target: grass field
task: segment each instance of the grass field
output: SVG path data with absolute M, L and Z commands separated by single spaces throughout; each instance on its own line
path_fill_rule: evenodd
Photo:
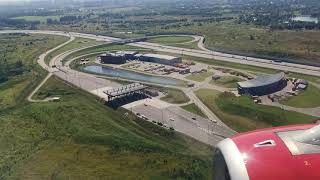
M 180 104 L 189 102 L 190 99 L 181 91 L 176 89 L 168 88 L 161 88 L 161 90 L 167 93 L 166 96 L 161 98 L 161 100 L 165 101 L 169 103 L 176 104 Z
M 283 57 L 304 58 L 311 62 L 318 62 L 320 59 L 320 31 L 310 31 L 306 30 L 302 31 L 291 31 L 287 30 L 283 31 L 272 31 L 262 28 L 258 28 L 254 26 L 234 23 L 233 21 L 223 21 L 225 22 L 213 23 L 205 23 L 201 26 L 193 25 L 195 26 L 184 27 L 180 29 L 173 28 L 166 31 L 196 32 L 204 35 L 206 39 L 205 43 L 207 47 L 221 49 L 238 52 Z
M 49 61 L 54 57 L 62 53 L 72 49 L 84 47 L 93 45 L 97 45 L 102 43 L 94 40 L 83 38 L 79 38 L 79 37 L 77 38 L 68 44 L 48 54 L 45 59 L 46 64 L 49 64 Z
M 33 103 L 24 103 L 24 106 L 13 109 L 0 117 L 1 143 L 0 150 L 1 154 L 0 173 L 0 178 L 25 179 L 94 179 L 101 178 L 124 179 L 212 179 L 212 148 L 177 133 L 160 128 L 152 124 L 138 119 L 131 115 L 124 117 L 125 109 L 114 110 L 105 106 L 93 96 L 70 86 L 55 78 L 51 78 L 35 97 L 39 99 L 43 98 L 43 94 L 49 94 L 53 92 L 60 92 L 61 102 Z
M 155 43 L 166 44 L 173 44 L 189 42 L 193 40 L 195 38 L 188 36 L 160 36 L 158 37 L 154 37 L 147 40 L 147 42 Z
M 183 108 L 185 110 L 200 116 L 206 118 L 208 117 L 201 111 L 202 110 L 197 107 L 199 106 L 196 106 L 193 102 L 192 104 L 184 105 L 186 106 L 181 106 L 181 108 Z
M 98 53 L 110 51 L 123 50 L 132 50 L 136 49 L 136 47 L 127 45 L 123 45 L 107 44 L 103 44 L 95 47 L 87 48 L 83 50 L 73 53 L 66 57 L 65 59 L 70 59 L 84 55 L 92 53 Z
M 303 108 L 309 108 L 320 107 L 320 89 L 310 84 L 306 90 L 301 92 L 298 96 L 293 96 L 281 101 L 280 103 L 286 105 L 294 107 Z
M 202 72 L 200 73 L 192 74 L 188 76 L 186 76 L 186 80 L 187 79 L 200 82 L 204 81 L 205 79 L 213 75 L 213 73 L 211 72 Z
M 21 17 L 16 17 L 12 19 L 22 19 L 28 21 L 40 21 L 40 23 L 45 24 L 47 23 L 47 19 L 50 19 L 60 21 L 60 16 L 19 16 Z
M 210 83 L 215 85 L 222 86 L 228 88 L 236 88 L 237 86 L 237 82 L 244 81 L 243 79 L 237 77 L 231 76 L 222 76 L 220 79 L 216 80 L 211 80 Z
M 236 97 L 228 93 L 220 93 L 213 90 L 205 89 L 201 89 L 197 91 L 196 90 L 196 94 L 207 107 L 213 112 L 223 121 L 229 126 L 235 130 L 241 132 L 252 130 L 260 128 L 293 124 L 313 123 L 317 118 L 310 116 L 294 112 L 284 111 L 279 108 L 255 104 L 250 98 L 246 96 Z
M 21 61 L 23 65 L 21 74 L 16 74 L 9 77 L 8 81 L 0 83 L 0 111 L 7 108 L 15 105 L 21 101 L 26 95 L 28 91 L 38 83 L 46 73 L 46 72 L 36 65 L 37 57 L 46 50 L 54 47 L 62 43 L 68 39 L 61 36 L 37 35 L 11 34 L 0 34 L 0 49 L 5 50 L 4 58 L 0 60 L 1 64 L 5 59 L 7 64 L 13 64 L 17 62 L 17 61 Z
M 195 49 L 200 50 L 200 48 L 198 46 L 198 42 L 190 42 L 192 43 L 178 44 L 169 45 L 171 46 L 185 48 L 191 49 Z
M 274 74 L 280 71 L 278 71 L 278 70 L 260 67 L 255 66 L 247 65 L 240 64 L 227 62 L 214 60 L 205 58 L 201 58 L 190 56 L 183 55 L 183 60 L 188 60 L 206 64 L 223 67 L 227 67 L 246 71 L 251 72 L 254 74 Z M 288 77 L 291 77 L 305 79 L 312 82 L 317 83 L 320 79 L 319 77 L 308 75 L 301 74 L 289 72 Z M 177 55 L 175 54 L 170 54 L 173 55 Z

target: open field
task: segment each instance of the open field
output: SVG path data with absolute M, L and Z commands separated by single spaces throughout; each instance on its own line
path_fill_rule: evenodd
M 166 44 L 170 44 L 183 43 L 192 41 L 195 38 L 188 36 L 160 36 L 158 37 L 154 37 L 147 40 L 147 42 L 155 43 Z
M 168 88 L 161 88 L 161 90 L 167 93 L 166 96 L 161 98 L 161 100 L 165 101 L 169 103 L 176 104 L 180 104 L 189 102 L 190 99 L 181 91 L 176 89 Z
M 258 28 L 252 25 L 238 24 L 232 21 L 223 21 L 225 22 L 213 23 L 203 23 L 200 27 L 196 25 L 181 28 L 181 29 L 172 28 L 166 31 L 169 31 L 196 32 L 204 35 L 206 39 L 205 43 L 207 47 L 234 52 L 247 53 L 280 57 L 288 58 L 307 59 L 304 61 L 314 62 L 318 63 L 320 59 L 320 31 L 313 31 L 309 30 L 299 31 L 292 31 L 288 30 L 280 31 L 277 30 L 271 31 L 262 27 Z M 300 62 L 305 60 L 296 60 Z
M 213 73 L 211 72 L 202 72 L 200 73 L 192 74 L 186 77 L 186 79 L 187 79 L 200 82 L 204 81 L 205 79 L 213 75 Z
M 183 48 L 191 49 L 195 49 L 200 50 L 200 48 L 198 46 L 198 42 L 192 42 L 190 43 L 179 44 L 169 45 L 171 46 Z
M 229 126 L 235 130 L 241 132 L 262 128 L 275 126 L 279 126 L 293 124 L 313 123 L 317 118 L 310 116 L 294 112 L 284 111 L 279 108 L 261 105 L 255 104 L 250 98 L 246 96 L 236 97 L 228 93 L 220 93 L 213 90 L 205 89 L 201 89 L 197 91 L 196 90 L 196 94 L 207 107 L 213 112 L 223 121 Z
M 36 65 L 37 57 L 47 49 L 50 49 L 62 43 L 68 39 L 61 36 L 35 35 L 13 34 L 2 34 L 0 37 L 0 49 L 5 50 L 4 52 L 0 52 L 1 56 L 3 56 L 3 59 L 0 59 L 0 77 L 6 77 L 7 80 L 0 82 L 0 110 L 9 107 L 13 106 L 20 102 L 27 94 L 30 89 L 31 89 L 45 76 L 46 72 Z
M 45 59 L 46 64 L 49 64 L 49 61 L 55 56 L 67 51 L 75 48 L 79 48 L 88 46 L 101 44 L 102 43 L 94 40 L 83 38 L 79 38 L 79 37 L 77 38 L 68 44 L 48 54 Z
M 192 61 L 216 66 L 232 68 L 246 71 L 251 72 L 254 74 L 274 74 L 278 72 L 277 70 L 260 67 L 253 66 L 240 64 L 227 62 L 219 61 L 213 59 L 201 58 L 183 55 L 183 60 L 188 60 Z M 301 74 L 295 73 L 291 73 L 291 71 L 288 75 L 288 77 L 300 78 L 303 79 L 317 83 L 319 82 L 320 78 L 315 76 Z M 172 54 L 170 55 L 174 55 L 178 56 L 176 54 Z
M 40 100 L 55 91 L 54 96 L 61 96 L 61 102 L 27 103 L 22 107 L 18 107 L 0 117 L 1 142 L 6 142 L 0 148 L 2 159 L 0 164 L 1 178 L 40 179 L 56 178 L 60 179 L 68 178 L 72 179 L 110 177 L 118 179 L 144 178 L 161 179 L 186 179 L 190 178 L 201 179 L 212 179 L 212 148 L 177 133 L 162 129 L 152 124 L 138 119 L 132 115 L 124 116 L 126 111 L 122 109 L 114 110 L 105 106 L 93 96 L 72 87 L 55 78 L 51 78 L 35 97 Z
M 50 19 L 59 21 L 61 16 L 19 16 L 21 17 L 16 17 L 12 19 L 22 19 L 28 21 L 40 21 L 40 23 L 45 24 L 47 23 L 47 19 Z
M 310 84 L 306 90 L 301 92 L 298 96 L 293 96 L 281 101 L 280 103 L 285 105 L 294 107 L 303 108 L 310 108 L 319 107 L 320 105 L 320 89 Z
M 216 80 L 211 80 L 210 83 L 216 85 L 225 87 L 230 88 L 236 88 L 237 86 L 237 82 L 244 81 L 243 79 L 237 77 L 231 76 L 222 76 L 220 79 Z
M 94 53 L 99 53 L 111 51 L 121 50 L 125 50 L 136 49 L 136 47 L 131 46 L 127 45 L 123 45 L 107 44 L 102 44 L 97 46 L 84 49 L 71 54 L 64 59 L 70 59 L 84 55 Z
M 206 118 L 208 117 L 201 111 L 201 109 L 193 103 L 192 104 L 184 105 L 186 106 L 181 106 L 181 108 L 183 108 L 185 110 L 200 116 Z

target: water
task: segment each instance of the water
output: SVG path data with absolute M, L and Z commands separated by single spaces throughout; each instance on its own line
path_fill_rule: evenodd
M 314 18 L 309 16 L 296 16 L 298 17 L 293 17 L 292 20 L 295 21 L 310 22 L 318 23 L 319 22 L 318 18 Z
M 160 77 L 148 75 L 140 73 L 130 71 L 119 69 L 114 69 L 110 67 L 107 67 L 99 65 L 89 65 L 84 68 L 85 71 L 101 74 L 113 77 L 117 77 L 125 79 L 135 80 L 138 81 L 149 82 L 158 84 L 169 85 L 173 85 L 173 86 L 181 84 L 181 81 L 169 78 Z

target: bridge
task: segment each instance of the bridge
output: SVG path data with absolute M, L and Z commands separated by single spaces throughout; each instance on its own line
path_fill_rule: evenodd
M 132 95 L 137 93 L 140 94 L 144 94 L 144 91 L 147 87 L 139 83 L 135 83 L 131 84 L 123 86 L 109 90 L 103 92 L 108 96 L 108 101 L 111 101 L 115 99 L 123 97 Z

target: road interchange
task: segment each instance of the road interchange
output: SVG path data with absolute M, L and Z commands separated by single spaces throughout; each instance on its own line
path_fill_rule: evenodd
M 27 31 L 22 30 L 20 31 L 0 31 L 0 33 L 24 33 L 41 34 L 60 35 L 69 37 L 70 40 L 50 50 L 39 57 L 38 62 L 41 67 L 47 70 L 49 74 L 29 96 L 28 100 L 32 102 L 38 102 L 37 100 L 33 100 L 32 97 L 49 78 L 54 75 L 86 91 L 91 93 L 95 90 L 107 87 L 116 87 L 121 85 L 117 83 L 103 78 L 99 76 L 74 70 L 69 67 L 70 62 L 66 62 L 65 66 L 62 62 L 66 56 L 89 47 L 78 48 L 67 51 L 56 56 L 50 61 L 49 66 L 45 62 L 45 57 L 50 53 L 71 42 L 77 37 L 93 39 L 99 41 L 103 41 L 108 43 L 119 42 L 121 39 L 110 37 L 79 33 L 69 33 L 57 31 Z M 214 114 L 195 96 L 193 92 L 182 88 L 186 95 L 209 117 L 209 119 L 217 121 L 216 125 L 212 129 L 215 131 L 211 131 L 205 127 L 208 126 L 212 126 L 199 117 L 196 117 L 205 123 L 201 126 L 191 126 L 182 115 L 181 122 L 189 124 L 188 128 L 175 128 L 180 132 L 184 133 L 194 138 L 211 145 L 215 145 L 219 141 L 223 139 L 222 137 L 228 137 L 236 132 L 229 128 Z M 244 59 L 240 56 L 229 55 L 225 54 L 219 56 L 217 52 L 211 52 L 208 50 L 194 50 L 167 46 L 144 42 L 129 43 L 129 45 L 143 48 L 152 49 L 158 51 L 180 54 L 184 54 L 197 57 L 213 58 L 218 59 L 215 57 L 226 58 L 231 58 L 233 62 L 237 59 Z M 319 68 L 295 64 L 290 64 L 286 70 L 296 72 L 296 68 L 304 74 L 310 74 L 320 76 Z M 264 67 L 263 63 L 271 64 L 273 67 L 274 64 L 268 60 L 262 60 L 261 62 L 257 62 L 258 67 Z M 200 133 L 197 134 L 195 130 L 190 130 L 190 128 L 201 129 Z M 282 71 L 282 68 L 288 66 L 282 66 L 277 69 Z M 250 64 L 250 65 L 257 60 L 255 58 Z M 250 61 L 251 58 L 247 58 L 246 61 Z M 243 62 L 245 61 L 241 60 L 239 61 Z M 227 59 L 226 61 L 231 62 Z

